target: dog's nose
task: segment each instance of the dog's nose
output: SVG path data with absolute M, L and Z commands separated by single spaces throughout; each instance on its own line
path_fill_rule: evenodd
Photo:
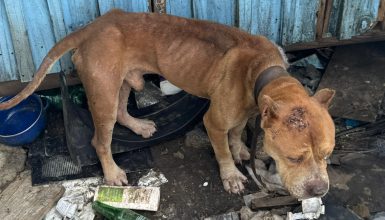
M 328 189 L 328 183 L 324 181 L 320 180 L 314 180 L 310 181 L 305 185 L 307 194 L 312 197 L 316 197 L 321 196 L 327 193 Z

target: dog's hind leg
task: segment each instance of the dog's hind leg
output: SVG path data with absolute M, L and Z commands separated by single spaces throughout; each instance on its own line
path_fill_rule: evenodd
M 119 93 L 119 103 L 118 108 L 117 119 L 118 123 L 130 129 L 137 134 L 140 135 L 145 138 L 151 137 L 156 130 L 156 126 L 154 122 L 149 120 L 143 119 L 139 119 L 135 118 L 128 114 L 127 109 L 127 107 L 128 99 L 131 88 L 127 81 L 124 81 Z
M 87 80 L 83 80 L 83 84 L 87 94 L 89 109 L 92 115 L 95 129 L 93 138 L 92 139 L 92 144 L 95 148 L 103 170 L 105 183 L 109 185 L 123 185 L 128 184 L 127 178 L 125 172 L 120 168 L 117 165 L 113 159 L 111 149 L 111 145 L 113 129 L 116 122 L 120 86 L 122 81 L 117 78 L 113 78 L 112 73 L 109 81 L 102 78 L 103 74 L 99 74 L 95 70 L 93 77 Z M 92 76 L 92 74 L 87 74 L 88 76 Z M 80 73 L 81 77 L 84 74 Z
M 236 163 L 241 163 L 243 159 L 244 160 L 248 160 L 250 159 L 250 155 L 245 144 L 244 143 L 241 139 L 242 133 L 246 125 L 247 121 L 247 119 L 243 121 L 239 125 L 233 128 L 229 131 L 229 143 L 232 155 L 235 162 Z

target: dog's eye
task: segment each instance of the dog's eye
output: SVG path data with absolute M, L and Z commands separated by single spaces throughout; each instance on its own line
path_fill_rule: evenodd
M 288 160 L 293 163 L 297 163 L 297 164 L 302 162 L 303 160 L 303 156 L 296 158 L 291 157 L 287 157 Z

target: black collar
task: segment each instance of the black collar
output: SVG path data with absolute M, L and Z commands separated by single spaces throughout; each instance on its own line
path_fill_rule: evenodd
M 254 95 L 257 103 L 259 94 L 264 87 L 265 86 L 272 81 L 282 76 L 287 76 L 289 75 L 286 70 L 282 67 L 278 66 L 272 66 L 263 71 L 257 78 L 255 83 L 254 90 Z M 255 159 L 256 157 L 257 151 L 261 150 L 262 145 L 258 146 L 257 145 L 257 139 L 259 134 L 263 132 L 262 128 L 260 127 L 261 123 L 261 115 L 259 114 L 256 119 L 255 122 L 255 128 L 253 132 L 251 143 L 251 160 L 250 160 L 253 173 L 256 179 L 257 184 L 260 189 L 264 191 L 268 189 L 262 180 L 261 176 L 256 173 Z
M 254 96 L 256 100 L 257 101 L 259 94 L 264 87 L 265 86 L 272 81 L 282 76 L 289 76 L 289 75 L 285 69 L 283 67 L 279 66 L 273 66 L 264 70 L 257 78 L 255 82 L 254 89 Z

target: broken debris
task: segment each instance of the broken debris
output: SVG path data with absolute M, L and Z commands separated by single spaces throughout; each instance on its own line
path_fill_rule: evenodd
M 62 198 L 58 202 L 54 208 L 45 216 L 45 220 L 53 220 L 66 218 L 67 219 L 71 219 L 92 220 L 95 216 L 91 206 L 92 198 L 94 197 L 95 191 L 98 185 L 100 185 L 103 181 L 101 177 L 93 177 L 93 178 L 65 181 L 62 182 L 62 186 L 65 188 L 65 192 Z
M 219 215 L 218 215 L 210 217 L 204 218 L 204 220 L 240 220 L 239 216 L 237 212 L 230 212 L 225 214 Z
M 284 220 L 284 218 L 282 216 L 275 214 L 270 211 L 260 211 L 254 212 L 248 207 L 244 206 L 240 211 L 241 220 L 250 220 L 248 219 L 255 220 L 268 220 L 266 219 L 273 220 Z
M 151 169 L 150 170 L 147 174 L 140 178 L 138 182 L 138 186 L 147 186 L 158 187 L 163 184 L 168 182 L 167 178 L 165 177 L 163 173 L 154 171 L 155 170 Z
M 298 213 L 294 213 L 290 212 L 287 215 L 287 220 L 291 220 L 310 219 L 317 219 L 319 218 L 321 214 L 325 214 L 325 207 L 322 203 L 322 202 L 321 198 L 311 198 L 303 200 L 302 201 L 302 212 Z
M 267 170 L 266 164 L 261 160 L 255 158 L 256 170 L 256 174 L 260 176 L 261 178 L 262 183 L 259 182 L 252 171 L 251 167 L 247 165 L 245 166 L 249 174 L 256 183 L 260 189 L 265 191 L 268 192 L 274 192 L 283 195 L 288 195 L 287 191 L 283 185 L 279 175 L 275 170 L 275 166 L 272 162 Z

